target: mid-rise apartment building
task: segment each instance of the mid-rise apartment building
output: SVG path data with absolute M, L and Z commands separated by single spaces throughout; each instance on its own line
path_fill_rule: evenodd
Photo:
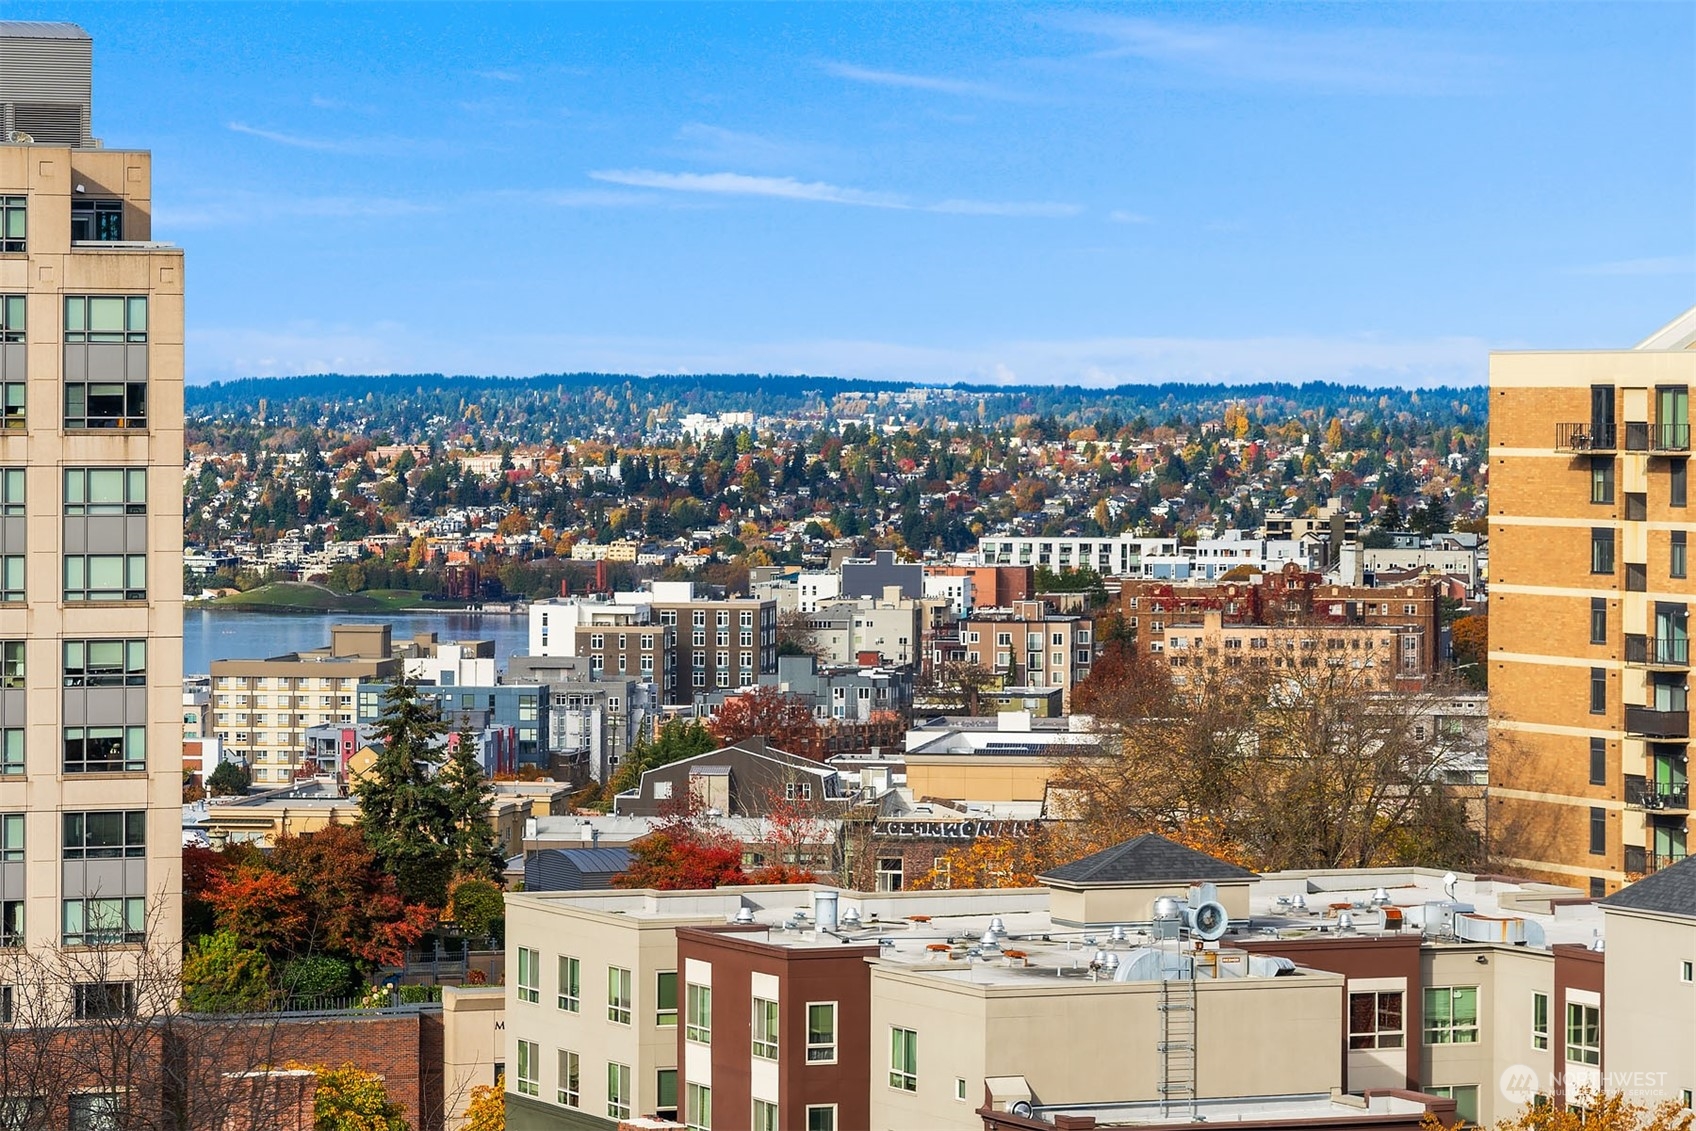
M 1491 355 L 1491 592 L 1490 687 L 1492 700 L 1491 819 L 1495 848 L 1513 864 L 1602 894 L 1684 858 L 1688 846 L 1689 606 L 1696 590 L 1688 564 L 1689 389 L 1696 377 L 1695 309 L 1631 350 L 1500 353 Z
M 1095 657 L 1094 622 L 1090 616 L 1051 613 L 1041 600 L 1015 601 L 1010 608 L 979 608 L 960 623 L 960 645 L 967 663 L 981 666 L 1003 677 L 1007 684 L 1061 689 L 1068 705 L 1073 687 L 1088 675 Z
M 1696 863 L 1682 863 L 1597 905 L 1573 888 L 1405 868 L 1255 874 L 1148 835 L 1046 873 L 1036 889 L 868 892 L 803 885 L 690 892 L 610 891 L 523 893 L 509 898 L 507 1030 L 508 1118 L 513 1128 L 610 1128 L 623 1119 L 656 1114 L 692 1127 L 1000 1131 L 1140 1125 L 1170 1131 L 1202 1121 L 1287 1129 L 1417 1127 L 1425 1112 L 1489 1126 L 1532 1102 L 1577 1103 L 1585 1089 L 1630 1087 L 1636 1100 L 1690 1102 L 1696 1078 L 1690 1010 L 1696 993 Z
M 148 151 L 104 147 L 91 136 L 92 41 L 73 24 L 4 21 L 0 23 L 0 957 L 16 947 L 39 953 L 41 971 L 57 969 L 49 952 L 61 947 L 114 946 L 110 982 L 75 987 L 76 1015 L 91 1017 L 133 1001 L 128 952 L 143 941 L 163 954 L 177 951 L 180 916 L 180 813 L 184 705 L 182 697 L 182 523 L 184 259 L 181 249 L 153 240 L 152 164 Z M 0 994 L 9 1014 L 13 988 Z
M 228 752 L 249 765 L 255 784 L 281 784 L 316 773 L 316 763 L 306 759 L 305 729 L 325 724 L 352 725 L 358 722 L 358 692 L 360 683 L 391 682 L 401 675 L 404 661 L 393 649 L 390 626 L 383 624 L 332 625 L 329 647 L 259 660 L 221 660 L 211 662 L 211 730 Z
M 529 651 L 531 656 L 583 656 L 589 660 L 592 677 L 633 675 L 656 684 L 666 704 L 687 705 L 699 691 L 752 685 L 760 674 L 775 671 L 777 604 L 771 599 L 699 596 L 690 582 L 652 582 L 644 591 L 614 594 L 611 598 L 565 598 L 532 604 L 529 611 Z
M 1146 576 L 1142 561 L 1150 556 L 1173 557 L 1179 552 L 1177 539 L 1119 535 L 1098 537 L 989 536 L 980 540 L 978 551 L 984 566 L 1015 566 L 1047 569 L 1057 573 L 1077 569 L 1090 569 L 1104 576 Z

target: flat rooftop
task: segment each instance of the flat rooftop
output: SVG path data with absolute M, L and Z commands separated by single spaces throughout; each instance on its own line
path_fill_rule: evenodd
M 1305 1094 L 1298 1095 L 1199 1100 L 1195 1103 L 1195 1122 L 1213 1124 L 1280 1122 L 1307 1127 L 1323 1128 L 1330 1121 L 1357 1120 L 1364 1114 L 1417 1116 L 1427 1109 L 1423 1103 L 1406 1095 L 1378 1094 L 1366 1099 L 1347 1095 Z M 1171 1114 L 1163 1114 L 1162 1103 L 1150 1102 L 1072 1106 L 1034 1107 L 1032 1115 L 1045 1122 L 1053 1122 L 1056 1115 L 1093 1116 L 1099 1128 L 1163 1126 L 1190 1122 L 1187 1104 L 1175 1103 L 1164 1109 Z

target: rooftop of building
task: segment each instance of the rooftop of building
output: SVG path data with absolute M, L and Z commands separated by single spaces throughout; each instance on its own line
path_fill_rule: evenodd
M 0 20 L 0 38 L 13 38 L 78 40 L 91 41 L 91 35 L 77 24 L 68 22 L 13 20 Z
M 1359 1120 L 1364 1114 L 1417 1116 L 1426 1110 L 1425 1103 L 1409 1094 L 1377 1093 L 1367 1098 L 1344 1094 L 1307 1094 L 1196 1100 L 1193 1123 L 1268 1124 L 1322 1128 L 1328 1123 Z M 1191 1122 L 1187 1104 L 1178 1104 L 1169 1109 L 1158 1101 L 1069 1105 L 1032 1105 L 1031 1119 L 1052 1124 L 1057 1116 L 1094 1120 L 1095 1128 L 1159 1127 Z M 990 1085 L 1017 1092 L 1024 1078 L 991 1078 Z
M 1603 900 L 1603 909 L 1642 911 L 1696 919 L 1696 858 L 1687 858 L 1640 879 Z

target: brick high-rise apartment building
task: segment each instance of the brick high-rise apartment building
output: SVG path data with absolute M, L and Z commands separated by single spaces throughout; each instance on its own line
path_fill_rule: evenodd
M 1688 606 L 1696 592 L 1689 568 L 1689 389 L 1696 380 L 1695 308 L 1636 347 L 1624 350 L 1503 353 L 1492 355 L 1490 406 L 1491 637 L 1489 654 L 1492 725 L 1490 828 L 1492 847 L 1513 865 L 1600 893 L 1685 857 L 1689 815 Z
M 102 943 L 118 948 L 112 981 L 75 986 L 75 1011 L 85 1017 L 124 1007 L 134 994 L 125 972 L 130 949 L 144 941 L 174 953 L 180 928 L 180 823 L 182 724 L 183 253 L 152 240 L 151 160 L 146 151 L 103 148 L 91 135 L 92 42 L 72 24 L 0 21 L 0 657 L 0 947 L 43 952 Z M 88 1099 L 92 1113 L 111 1097 Z

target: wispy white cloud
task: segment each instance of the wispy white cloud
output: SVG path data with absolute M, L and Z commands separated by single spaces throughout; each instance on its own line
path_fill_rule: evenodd
M 726 172 L 716 173 L 673 173 L 637 169 L 591 171 L 588 176 L 602 182 L 670 191 L 717 195 L 765 197 L 881 208 L 903 209 L 912 207 L 897 195 L 847 188 L 822 182 L 803 182 L 791 177 L 760 176 Z
M 1152 223 L 1152 219 L 1146 215 L 1126 210 L 1114 210 L 1109 212 L 1107 218 L 1110 222 L 1120 224 L 1145 224 Z
M 960 215 L 1055 218 L 1079 215 L 1083 207 L 1071 203 L 948 199 L 937 202 L 919 202 L 903 194 L 846 187 L 818 181 L 802 181 L 792 177 L 751 175 L 738 173 L 682 173 L 635 169 L 591 171 L 589 177 L 603 182 L 673 192 L 726 196 L 760 197 L 906 211 L 916 211 Z
M 1449 94 L 1478 88 L 1499 71 L 1502 61 L 1479 52 L 1464 50 L 1428 34 L 1384 27 L 1313 30 L 1243 24 L 1180 23 L 1100 12 L 1071 13 L 1053 18 L 1057 25 L 1109 42 L 1093 56 L 1100 59 L 1127 59 L 1229 82 L 1290 85 L 1387 94 Z
M 1696 256 L 1686 255 L 1674 255 L 1631 259 L 1580 266 L 1569 269 L 1568 274 L 1607 276 L 1646 276 L 1696 274 Z
M 515 71 L 500 69 L 487 69 L 472 72 L 475 76 L 486 80 L 507 83 L 518 83 L 522 81 L 522 76 Z
M 349 141 L 286 133 L 250 126 L 241 122 L 229 122 L 228 130 L 293 148 L 325 152 L 351 152 L 355 144 Z
M 1007 92 L 993 85 L 975 81 L 874 69 L 841 62 L 824 62 L 823 69 L 830 75 L 865 84 L 927 91 L 960 96 L 1002 98 L 1009 97 Z

